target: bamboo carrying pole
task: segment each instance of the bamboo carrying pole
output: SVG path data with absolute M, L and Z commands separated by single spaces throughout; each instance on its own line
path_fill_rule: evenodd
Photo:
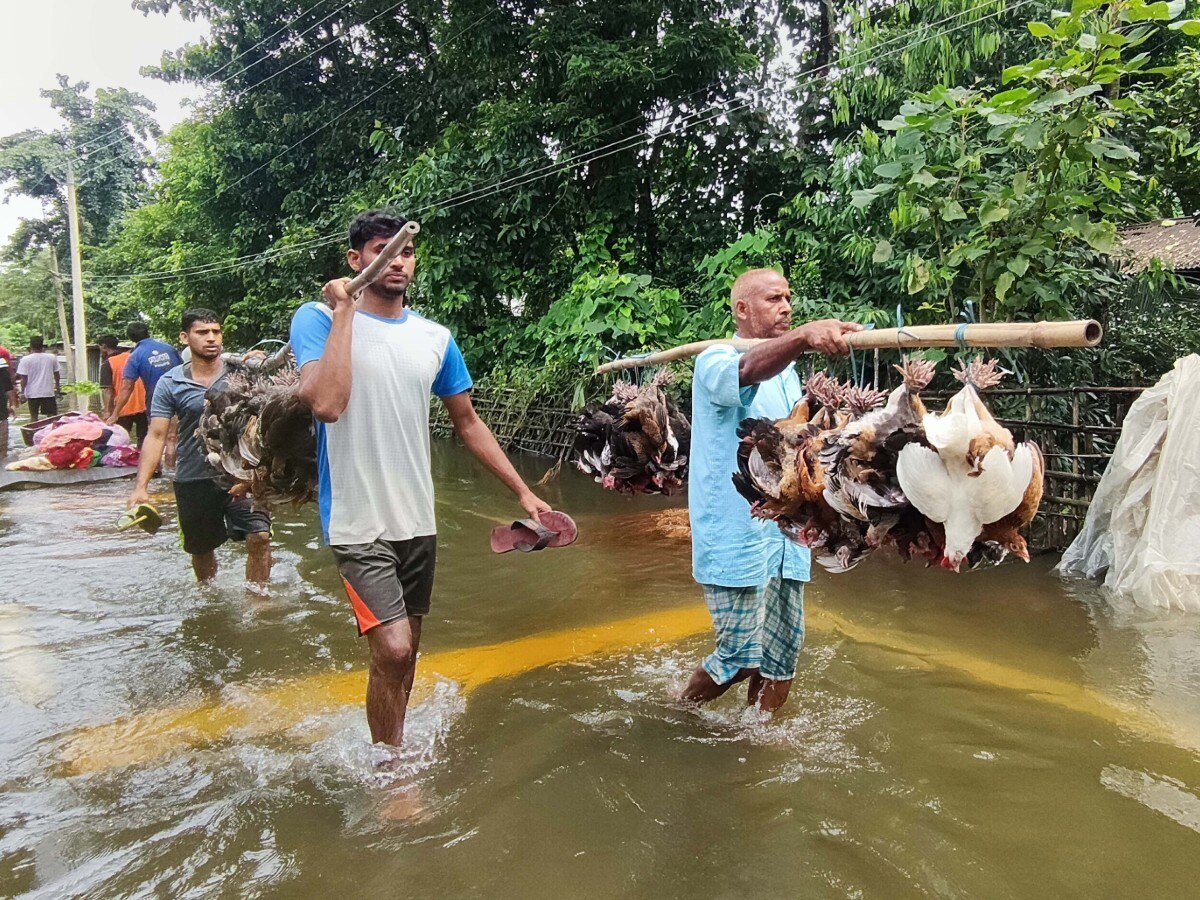
M 391 263 L 411 242 L 413 238 L 421 229 L 416 221 L 408 221 L 402 227 L 389 241 L 369 265 L 352 278 L 346 288 L 349 295 L 353 297 L 367 286 L 377 280 Z M 290 341 L 260 365 L 260 370 L 270 372 L 283 367 L 288 360 L 291 347 Z M 229 354 L 228 360 L 237 364 L 244 363 L 244 355 Z
M 853 350 L 912 349 L 964 346 L 973 347 L 1035 347 L 1040 348 L 1093 347 L 1099 344 L 1103 334 L 1102 326 L 1094 320 L 1073 320 L 1060 322 L 957 324 L 917 326 L 859 331 L 845 335 L 847 343 Z M 616 360 L 599 366 L 594 373 L 598 375 L 633 368 L 658 365 L 698 355 L 711 346 L 727 345 L 739 350 L 747 350 L 766 339 L 731 338 L 695 342 L 658 352 Z

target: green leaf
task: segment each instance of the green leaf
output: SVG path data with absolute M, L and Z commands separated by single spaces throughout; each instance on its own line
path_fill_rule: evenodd
M 1097 169 L 1097 175 L 1100 181 L 1112 192 L 1118 194 L 1121 192 L 1122 183 L 1118 177 L 1108 174 L 1102 169 Z
M 893 256 L 893 248 L 891 243 L 887 239 L 882 239 L 877 242 L 872 257 L 872 262 L 876 264 L 881 264 L 890 260 Z
M 1027 257 L 1018 255 L 1007 262 L 1007 269 L 1017 277 L 1021 277 L 1025 275 L 1029 266 L 1029 260 Z
M 1003 303 L 1011 286 L 1015 280 L 1015 276 L 1010 271 L 1006 271 L 1001 274 L 997 280 L 995 288 L 995 293 L 997 300 Z
M 857 209 L 864 209 L 871 205 L 878 196 L 874 189 L 862 189 L 852 191 L 851 196 L 851 206 Z
M 1041 22 L 1029 22 L 1027 27 L 1031 34 L 1036 37 L 1043 38 L 1053 38 L 1055 33 L 1051 26 Z
M 966 214 L 961 205 L 958 201 L 953 199 L 946 202 L 943 206 L 941 212 L 941 219 L 948 222 L 961 220 L 967 218 Z
M 1018 198 L 1023 197 L 1027 190 L 1029 181 L 1029 176 L 1028 172 L 1017 172 L 1013 179 L 1012 186 L 1014 196 Z
M 906 284 L 907 293 L 911 295 L 921 292 L 930 281 L 930 272 L 927 263 L 918 256 L 910 257 L 911 265 Z
M 926 187 L 930 187 L 938 183 L 940 180 L 926 169 L 921 169 L 911 177 L 910 182 L 921 185 Z
M 876 176 L 887 179 L 894 179 L 900 176 L 904 168 L 903 164 L 899 162 L 888 162 L 875 167 L 873 171 Z
M 1168 27 L 1172 30 L 1182 31 L 1185 35 L 1192 36 L 1200 36 L 1200 20 L 1194 19 L 1171 23 Z
M 1097 40 L 1096 36 L 1090 33 L 1085 32 L 1080 35 L 1079 42 L 1079 46 L 1085 50 L 1095 50 L 1097 46 Z
M 1092 248 L 1102 253 L 1110 253 L 1115 246 L 1116 234 L 1116 227 L 1112 222 L 1093 223 L 1089 222 L 1081 230 L 1081 236 Z
M 987 226 L 1008 218 L 1010 211 L 1006 206 L 1001 205 L 989 200 L 984 202 L 980 207 L 978 215 L 980 221 L 982 225 Z

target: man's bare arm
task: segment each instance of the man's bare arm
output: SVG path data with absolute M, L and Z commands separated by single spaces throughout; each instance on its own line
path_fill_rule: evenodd
M 114 424 L 118 419 L 120 410 L 124 409 L 130 398 L 133 392 L 135 385 L 134 379 L 126 378 L 122 381 L 122 386 L 113 403 L 111 410 L 105 420 L 106 424 Z
M 515 469 L 488 426 L 478 417 L 468 392 L 442 398 L 456 433 L 470 451 L 507 487 L 517 496 L 519 503 L 531 518 L 540 521 L 539 513 L 551 511 L 551 507 L 533 493 Z
M 300 373 L 299 398 L 313 413 L 318 420 L 327 423 L 336 422 L 348 404 L 351 390 L 351 357 L 354 309 L 354 302 L 344 289 L 349 280 L 343 278 L 326 283 L 323 293 L 333 312 L 333 324 L 320 358 L 303 366 Z
M 828 355 L 842 355 L 850 352 L 844 334 L 861 330 L 861 325 L 831 319 L 811 322 L 798 327 L 779 337 L 768 340 L 752 348 L 741 356 L 739 363 L 739 382 L 742 387 L 760 383 L 780 373 L 803 353 L 812 351 Z
M 163 417 L 152 417 L 150 421 L 150 428 L 141 448 L 136 485 L 128 499 L 127 506 L 132 507 L 149 501 L 148 486 L 160 463 L 168 430 L 171 420 Z

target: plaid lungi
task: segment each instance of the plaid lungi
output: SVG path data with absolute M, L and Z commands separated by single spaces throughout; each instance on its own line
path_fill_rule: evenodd
M 712 617 L 716 639 L 716 650 L 702 661 L 703 666 L 717 684 L 724 684 L 733 679 L 741 668 L 759 668 L 763 677 L 773 680 L 789 680 L 794 678 L 797 660 L 804 641 L 803 582 L 774 576 L 760 587 L 730 587 L 702 585 L 706 603 Z

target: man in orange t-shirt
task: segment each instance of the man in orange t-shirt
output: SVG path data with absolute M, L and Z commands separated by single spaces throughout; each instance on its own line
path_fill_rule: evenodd
M 132 438 L 136 427 L 136 444 L 140 450 L 148 429 L 147 409 L 145 391 L 140 379 L 135 379 L 133 391 L 117 418 L 117 424 L 126 429 Z M 106 417 L 112 414 L 112 407 L 123 386 L 123 373 L 125 364 L 130 355 L 130 351 L 121 349 L 115 337 L 106 335 L 98 341 L 103 358 L 101 365 L 110 367 L 112 388 L 105 413 Z

